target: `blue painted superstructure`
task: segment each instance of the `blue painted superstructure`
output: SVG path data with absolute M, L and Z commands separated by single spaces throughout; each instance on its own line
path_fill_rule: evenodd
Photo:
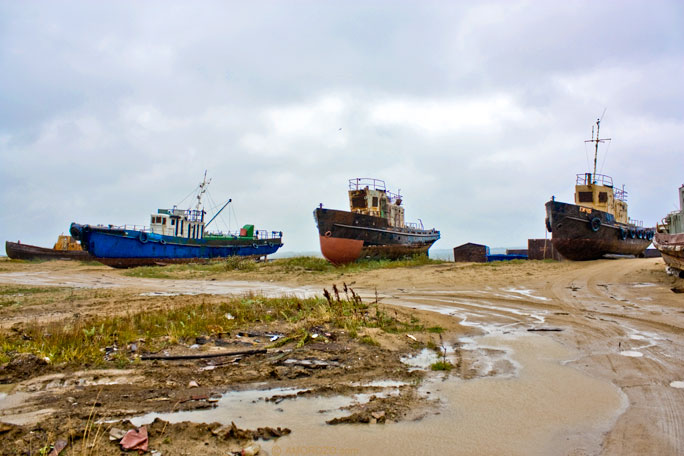
M 127 267 L 176 263 L 186 263 L 235 256 L 262 257 L 275 253 L 282 245 L 282 232 L 255 231 L 253 225 L 245 225 L 238 234 L 205 233 L 204 212 L 201 208 L 201 197 L 208 183 L 205 179 L 197 196 L 198 203 L 194 210 L 166 209 L 159 209 L 157 214 L 152 214 L 150 229 L 133 228 L 97 225 L 82 225 L 72 222 L 70 230 L 72 236 L 80 241 L 83 248 L 100 262 L 115 267 Z

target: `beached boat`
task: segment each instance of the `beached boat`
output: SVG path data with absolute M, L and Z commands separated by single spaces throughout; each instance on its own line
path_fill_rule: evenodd
M 86 261 L 93 260 L 89 253 L 83 250 L 81 246 L 72 236 L 64 235 L 60 235 L 53 248 L 48 248 L 14 242 L 6 241 L 5 248 L 8 257 L 12 259 L 33 260 L 71 260 Z
M 680 210 L 672 212 L 665 217 L 660 224 L 657 225 L 653 244 L 660 252 L 665 262 L 673 273 L 684 276 L 684 184 L 679 188 Z
M 318 227 L 321 250 L 324 257 L 333 264 L 343 264 L 352 262 L 360 258 L 381 258 L 394 259 L 427 253 L 430 246 L 440 238 L 440 232 L 434 229 L 425 230 L 422 226 L 422 222 L 418 225 L 404 222 L 404 209 L 401 205 L 402 201 L 401 195 L 392 193 L 386 190 L 385 181 L 369 178 L 350 179 L 348 193 L 350 204 L 350 211 L 328 209 L 321 206 L 314 211 L 314 217 Z
M 206 212 L 203 210 L 201 200 L 208 184 L 206 177 L 199 186 L 196 197 L 197 203 L 195 209 L 179 209 L 175 206 L 171 209 L 158 209 L 157 214 L 152 214 L 150 228 L 138 227 L 71 224 L 70 232 L 96 260 L 113 267 L 123 268 L 147 265 L 157 265 L 199 262 L 233 256 L 256 257 L 265 257 L 276 252 L 282 245 L 282 232 L 273 231 L 255 230 L 254 225 L 245 225 L 239 233 L 229 234 L 205 232 L 206 228 L 231 201 L 230 200 L 205 224 L 204 219 Z
M 552 242 L 555 249 L 564 257 L 571 260 L 589 260 L 598 259 L 608 254 L 641 256 L 654 237 L 655 230 L 651 228 L 644 228 L 642 222 L 629 219 L 627 209 L 627 192 L 623 188 L 614 188 L 612 177 L 595 173 L 596 169 L 599 143 L 610 139 L 599 139 L 600 118 L 596 123 L 596 137 L 586 141 L 595 144 L 594 168 L 593 173 L 578 174 L 575 187 L 575 204 L 559 202 L 554 197 L 546 203 L 546 228 L 552 235 Z

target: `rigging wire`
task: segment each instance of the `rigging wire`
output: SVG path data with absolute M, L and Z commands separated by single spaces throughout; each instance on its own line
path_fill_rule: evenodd
M 226 204 L 225 203 L 217 204 L 214 199 L 212 195 L 207 191 L 207 195 L 210 201 L 213 206 L 211 210 L 216 212 L 217 208 L 221 207 Z M 222 213 L 218 215 L 217 219 L 220 220 L 227 229 L 228 233 L 230 232 L 230 225 L 225 223 L 225 219 L 223 219 L 223 217 Z
M 604 157 L 601 165 L 600 172 L 603 173 L 603 168 L 605 164 L 610 148 L 612 141 L 607 141 L 608 143 L 606 150 L 604 154 Z
M 181 207 L 181 204 L 190 197 L 194 195 L 198 190 L 199 189 L 199 185 L 198 185 L 186 196 L 178 203 L 176 205 L 177 207 Z

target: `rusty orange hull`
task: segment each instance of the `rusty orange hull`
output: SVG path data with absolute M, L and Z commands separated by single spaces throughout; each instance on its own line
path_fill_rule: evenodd
M 428 250 L 440 237 L 439 231 L 408 228 L 401 228 L 389 226 L 386 219 L 351 212 L 319 208 L 314 211 L 314 217 L 318 226 L 321 251 L 324 257 L 333 264 L 346 264 L 362 258 L 385 259 L 396 259 L 421 254 L 427 254 Z

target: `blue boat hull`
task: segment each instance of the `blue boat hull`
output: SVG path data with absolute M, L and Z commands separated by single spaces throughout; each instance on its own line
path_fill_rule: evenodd
M 259 239 L 232 238 L 212 239 L 191 239 L 158 235 L 136 230 L 123 230 L 98 226 L 80 225 L 73 223 L 70 230 L 72 236 L 80 241 L 84 249 L 97 260 L 109 266 L 123 268 L 139 266 L 198 262 L 234 256 L 253 257 L 261 257 L 275 253 L 282 245 L 281 238 Z

